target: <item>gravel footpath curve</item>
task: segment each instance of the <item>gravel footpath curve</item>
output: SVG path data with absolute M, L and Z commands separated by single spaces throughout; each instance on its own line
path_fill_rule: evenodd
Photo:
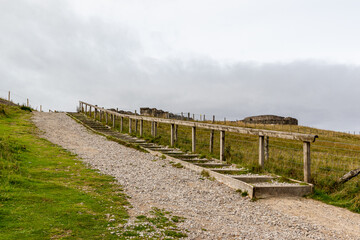
M 356 236 L 346 236 L 323 226 L 313 224 L 300 217 L 278 212 L 258 202 L 251 202 L 249 198 L 244 198 L 233 190 L 215 181 L 201 180 L 199 175 L 189 170 L 175 168 L 165 160 L 160 160 L 152 155 L 122 146 L 103 137 L 92 133 L 63 113 L 34 113 L 33 120 L 40 130 L 44 132 L 42 136 L 52 142 L 78 155 L 82 160 L 103 173 L 115 176 L 119 183 L 124 186 L 125 193 L 131 197 L 129 200 L 133 208 L 129 210 L 131 216 L 147 214 L 152 207 L 156 207 L 170 211 L 175 215 L 186 217 L 185 221 L 179 224 L 179 227 L 190 231 L 188 235 L 189 239 L 357 239 Z

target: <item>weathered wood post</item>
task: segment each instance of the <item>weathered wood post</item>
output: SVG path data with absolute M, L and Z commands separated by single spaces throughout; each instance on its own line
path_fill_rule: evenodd
M 184 117 L 183 116 L 183 112 L 181 112 L 181 119 L 182 121 Z
M 175 128 L 175 124 L 171 124 L 171 131 L 170 146 L 173 147 L 174 145 L 174 138 Z
M 116 116 L 115 115 L 111 115 L 113 116 L 112 119 L 112 123 L 113 121 L 112 126 L 114 130 L 115 128 L 115 122 Z
M 193 119 L 195 122 L 195 114 L 193 114 Z
M 100 108 L 99 113 L 99 121 L 102 122 L 102 116 L 103 114 Z
M 308 183 L 312 182 L 311 181 L 311 163 L 310 146 L 310 142 L 303 142 L 303 146 L 304 164 L 304 181 Z
M 224 156 L 225 152 L 225 131 L 220 131 L 220 161 L 224 161 L 225 160 Z
M 79 112 L 83 111 L 81 110 L 82 108 L 82 104 L 80 100 L 79 103 L 79 107 L 78 112 Z
M 94 111 L 94 120 L 96 120 L 97 114 L 97 108 L 95 106 Z
M 29 99 L 27 99 L 27 107 L 29 107 Z
M 108 125 L 108 112 L 107 111 L 105 116 L 106 118 L 106 125 Z
M 268 161 L 269 159 L 269 137 L 267 136 L 265 136 L 265 140 L 264 144 L 265 150 L 265 161 Z
M 10 94 L 10 90 L 8 93 L 8 101 L 10 102 L 11 97 Z
M 141 119 L 140 122 L 140 137 L 144 136 L 143 135 L 143 119 Z
M 210 153 L 213 153 L 213 149 L 214 135 L 214 130 L 211 130 L 210 136 L 210 140 L 209 149 Z M 213 114 L 213 119 L 212 123 L 216 122 L 215 121 L 215 117 Z
M 135 119 L 135 132 L 137 135 L 138 131 L 138 119 Z M 136 113 L 136 110 L 135 111 Z
M 91 105 L 90 107 L 89 105 L 89 117 L 91 117 L 92 109 Z
M 154 137 L 158 136 L 157 135 L 157 127 L 158 123 L 156 122 L 154 122 Z
M 84 114 L 87 115 L 87 104 L 85 104 Z
M 205 114 L 203 116 L 203 121 L 206 121 Z
M 196 128 L 194 125 L 192 128 L 192 152 L 195 152 L 196 150 Z
M 175 125 L 174 139 L 175 142 L 177 142 L 178 138 L 178 125 Z
M 129 134 L 133 133 L 132 132 L 132 120 L 129 116 Z
M 151 121 L 151 136 L 155 137 L 154 136 L 154 121 Z
M 259 138 L 259 164 L 262 169 L 264 168 L 264 159 L 265 153 L 264 155 L 265 150 L 264 145 L 264 140 L 265 136 L 261 135 L 263 136 L 260 135 Z
M 40 112 L 42 112 L 42 105 L 40 105 Z
M 188 112 L 188 119 L 186 120 L 190 120 L 190 112 Z
M 120 132 L 123 132 L 123 118 L 121 115 L 120 122 Z

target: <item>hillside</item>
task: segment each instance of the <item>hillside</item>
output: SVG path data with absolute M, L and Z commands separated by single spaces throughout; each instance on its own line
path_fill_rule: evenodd
M 282 125 L 259 125 L 245 124 L 241 122 L 220 122 L 214 122 L 217 124 L 290 132 L 309 133 L 318 135 L 319 137 L 316 142 L 311 144 L 312 172 L 312 182 L 315 186 L 314 194 L 309 196 L 337 206 L 345 207 L 355 212 L 360 212 L 360 178 L 359 176 L 352 179 L 344 184 L 338 184 L 337 180 L 349 171 L 360 168 L 360 135 L 355 135 L 300 126 Z M 265 167 L 264 171 L 260 170 L 258 166 L 258 136 L 230 133 L 226 134 L 225 148 L 226 162 L 236 164 L 240 167 L 246 167 L 256 173 L 263 172 L 278 174 L 285 177 L 303 180 L 303 143 L 298 141 L 274 138 L 269 138 L 269 158 L 265 163 Z M 209 153 L 210 130 L 197 129 L 196 135 L 197 141 L 197 147 L 196 152 L 200 154 L 204 157 L 213 158 L 219 158 L 219 151 L 220 139 L 219 132 L 215 131 L 213 153 Z M 144 121 L 144 137 L 150 141 L 165 145 L 169 145 L 170 141 L 170 125 L 158 123 L 157 130 L 158 134 L 155 138 L 151 136 L 151 130 L 150 122 Z M 191 152 L 191 127 L 178 126 L 178 139 L 175 146 Z M 128 132 L 128 119 L 124 117 L 123 126 L 123 132 Z M 120 129 L 118 120 L 115 124 L 115 129 Z M 138 133 L 132 133 L 134 136 Z

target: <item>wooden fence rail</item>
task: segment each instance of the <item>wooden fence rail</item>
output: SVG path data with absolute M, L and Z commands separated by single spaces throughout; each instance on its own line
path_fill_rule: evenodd
M 157 123 L 165 123 L 171 125 L 171 134 L 170 146 L 173 146 L 175 141 L 177 140 L 177 125 L 192 127 L 192 151 L 196 152 L 196 129 L 199 128 L 211 130 L 210 143 L 210 150 L 212 152 L 214 131 L 220 131 L 220 160 L 224 161 L 225 147 L 225 132 L 232 132 L 242 134 L 255 135 L 259 136 L 259 164 L 263 169 L 264 165 L 264 161 L 268 159 L 268 146 L 267 142 L 269 137 L 280 138 L 291 140 L 303 141 L 304 174 L 304 181 L 310 184 L 311 178 L 311 161 L 310 146 L 311 142 L 315 142 L 317 135 L 309 134 L 296 133 L 259 129 L 255 129 L 231 126 L 208 123 L 161 118 L 137 115 L 124 114 L 109 110 L 79 100 L 79 111 L 80 111 L 91 116 L 91 112 L 94 111 L 94 120 L 99 115 L 100 122 L 104 115 L 107 125 L 109 116 L 111 117 L 113 127 L 117 116 L 120 120 L 120 131 L 123 131 L 123 118 L 129 118 L 129 133 L 132 133 L 132 121 L 135 120 L 135 127 L 137 131 L 137 122 L 140 122 L 140 136 L 143 136 L 143 121 L 147 121 L 151 123 L 151 134 L 156 137 L 157 133 Z

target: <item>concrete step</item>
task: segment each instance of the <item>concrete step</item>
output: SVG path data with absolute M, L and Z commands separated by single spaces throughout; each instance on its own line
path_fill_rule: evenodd
M 202 167 L 213 168 L 215 168 L 228 167 L 232 165 L 230 164 L 217 163 L 213 162 L 215 163 L 196 163 L 194 164 Z
M 275 178 L 270 176 L 253 175 L 255 176 L 247 175 L 227 175 L 238 180 L 248 183 L 255 183 L 266 182 L 270 181 Z
M 205 159 L 199 159 L 193 158 L 195 159 L 182 159 L 180 160 L 192 163 L 200 163 L 213 162 L 213 160 Z
M 246 174 L 247 172 L 247 170 L 243 169 L 229 169 L 213 168 L 209 168 L 209 170 L 213 170 L 212 171 L 224 174 L 233 175 L 237 175 Z
M 199 156 L 198 154 L 187 154 L 171 153 L 166 153 L 169 155 L 176 158 L 183 159 L 195 158 Z

